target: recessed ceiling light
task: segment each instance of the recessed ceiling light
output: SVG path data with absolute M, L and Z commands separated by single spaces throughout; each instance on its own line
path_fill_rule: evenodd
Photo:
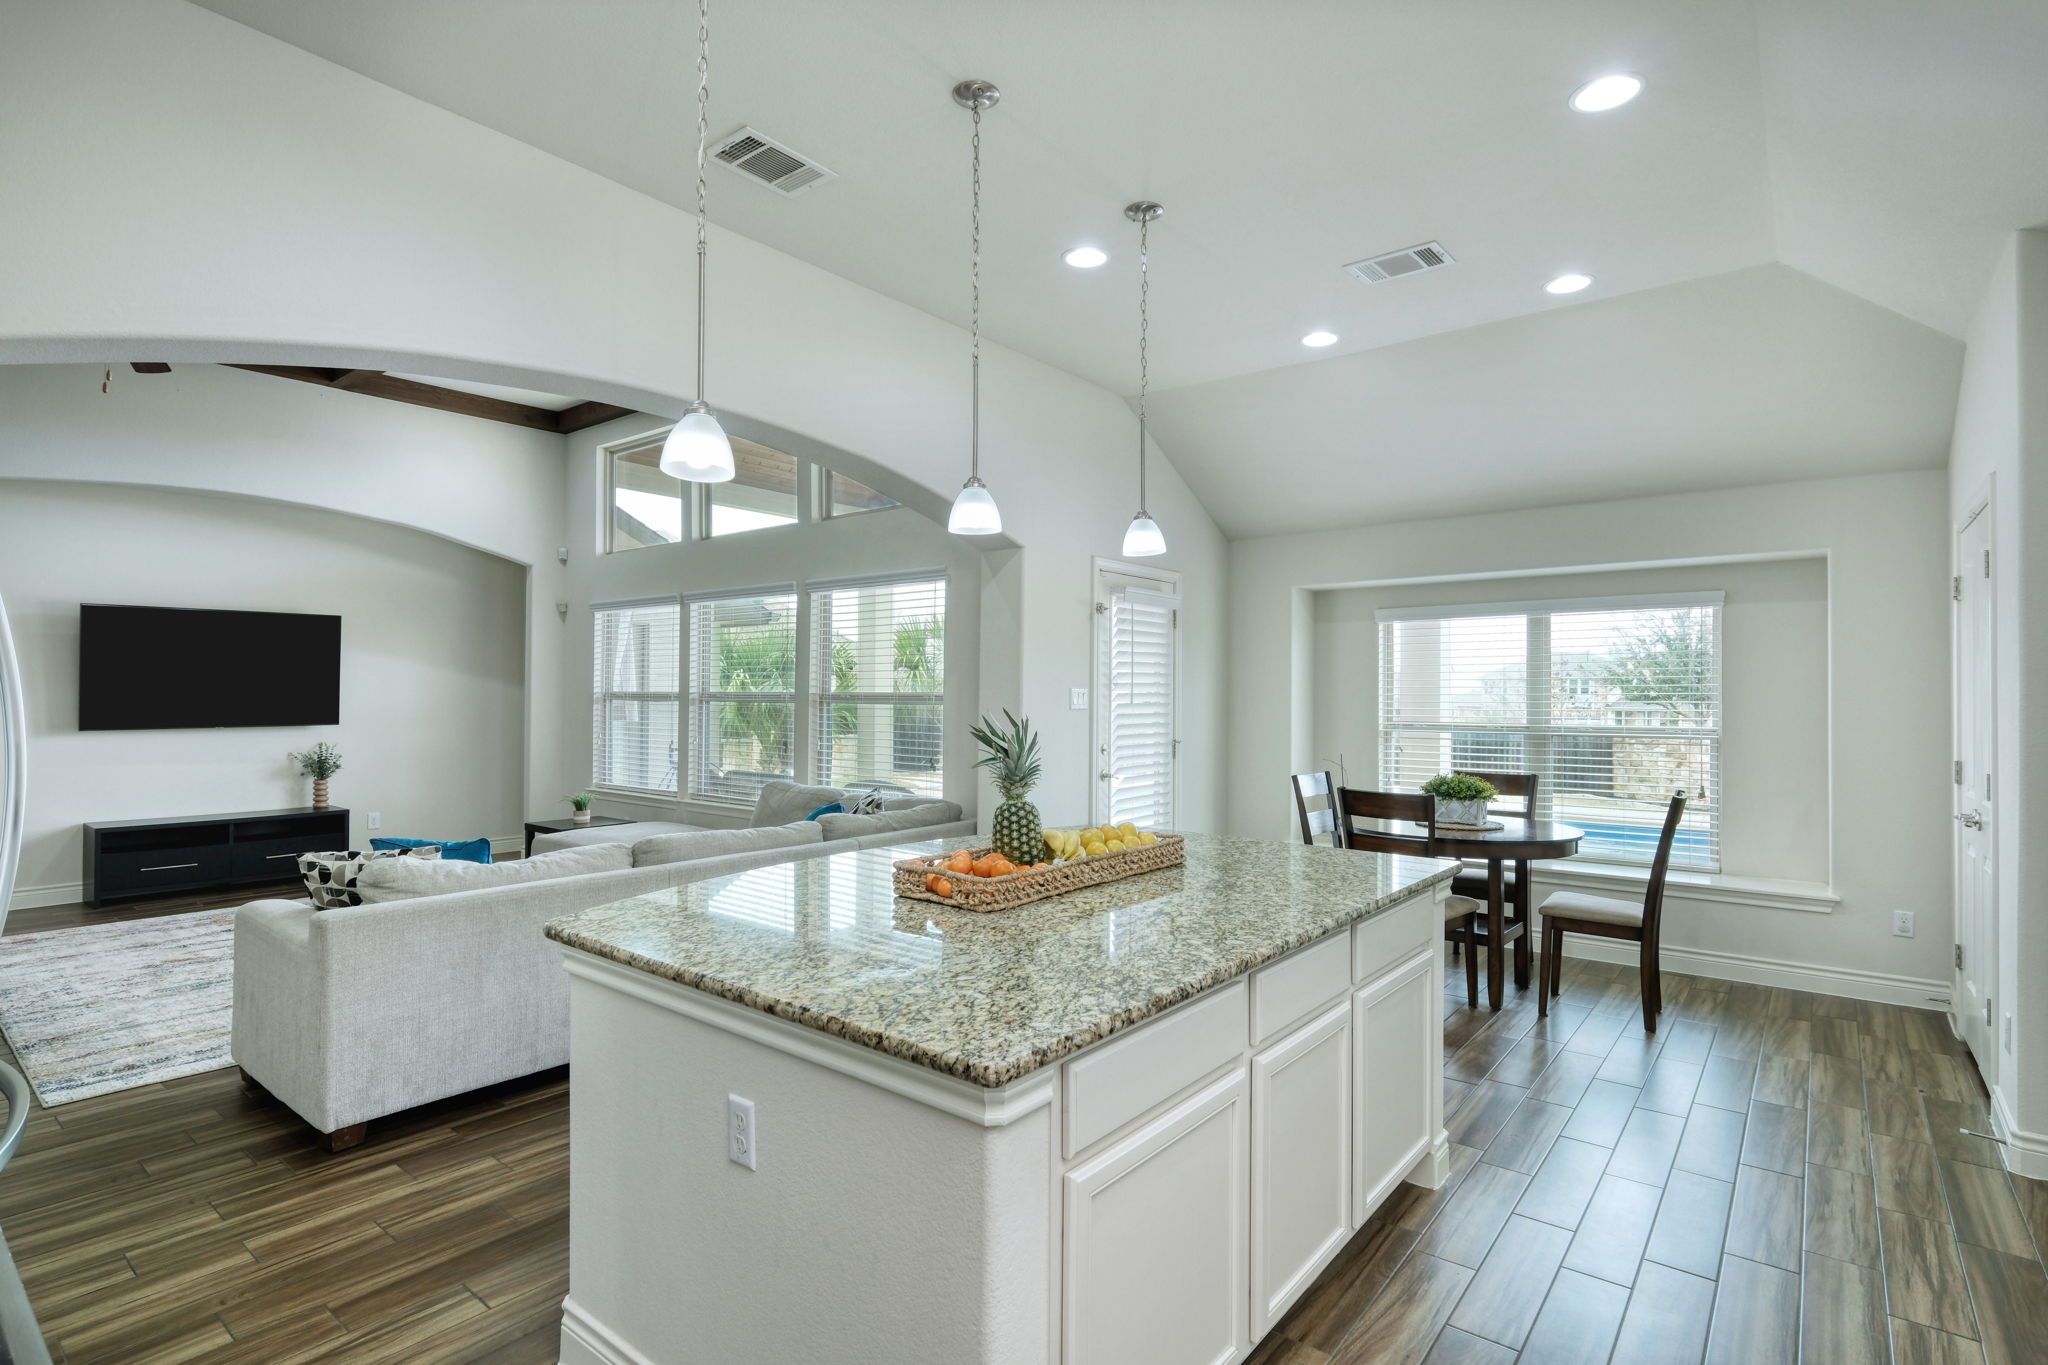
M 1594 281 L 1591 276 L 1581 273 L 1567 273 L 1554 278 L 1544 286 L 1546 291 L 1554 295 L 1561 295 L 1575 293 L 1587 288 Z
M 1301 343 L 1305 346 L 1317 348 L 1328 346 L 1339 340 L 1338 334 L 1324 330 L 1315 330 L 1301 337 Z
M 1617 73 L 1599 77 L 1581 86 L 1570 96 L 1569 104 L 1574 110 L 1587 113 L 1605 112 L 1619 107 L 1634 99 L 1641 92 L 1644 83 L 1641 77 L 1626 73 Z
M 1109 259 L 1107 253 L 1095 246 L 1077 246 L 1063 253 L 1062 258 L 1067 265 L 1081 269 L 1091 269 L 1103 265 Z

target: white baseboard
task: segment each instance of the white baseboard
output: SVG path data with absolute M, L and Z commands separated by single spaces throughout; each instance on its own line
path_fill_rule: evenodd
M 1923 1009 L 1946 1005 L 1951 992 L 1947 982 L 1839 967 L 1828 967 L 1711 950 L 1664 945 L 1659 952 L 1663 970 L 1744 983 L 1777 987 Z M 1565 956 L 1635 966 L 1639 961 L 1637 946 L 1621 941 L 1567 936 Z
M 82 881 L 33 887 L 17 887 L 9 902 L 9 909 L 21 909 L 77 903 L 84 899 L 84 885 Z
M 653 1360 L 635 1349 L 589 1314 L 572 1296 L 564 1300 L 559 1365 L 656 1365 Z
M 1992 1094 L 1992 1118 L 1995 1131 L 2005 1146 L 2007 1167 L 2014 1174 L 2034 1179 L 2048 1180 L 2048 1135 L 2017 1128 L 2002 1089 L 1993 1089 Z

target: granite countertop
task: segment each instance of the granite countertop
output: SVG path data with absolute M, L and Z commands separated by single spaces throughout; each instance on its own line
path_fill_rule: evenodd
M 893 895 L 893 861 L 980 843 L 972 838 L 930 841 L 775 865 L 623 900 L 549 923 L 547 936 L 570 946 L 988 1088 L 999 1087 L 1455 875 L 1456 863 L 1263 841 L 1189 834 L 1186 865 L 1058 896 L 1010 912 L 976 913 Z

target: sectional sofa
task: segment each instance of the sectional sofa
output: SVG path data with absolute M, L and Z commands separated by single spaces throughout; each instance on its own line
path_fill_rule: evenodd
M 765 785 L 747 827 L 728 830 L 664 824 L 609 826 L 536 841 L 533 859 L 486 867 L 414 859 L 380 885 L 364 872 L 365 905 L 316 911 L 309 900 L 261 900 L 239 908 L 235 920 L 232 1055 L 247 1077 L 301 1115 L 337 1151 L 362 1141 L 369 1121 L 425 1103 L 564 1064 L 568 1059 L 568 985 L 557 948 L 540 933 L 546 921 L 625 898 L 774 863 L 973 833 L 957 805 L 907 796 L 888 797 L 877 815 L 805 817 L 822 805 L 849 799 L 844 791 L 778 782 Z

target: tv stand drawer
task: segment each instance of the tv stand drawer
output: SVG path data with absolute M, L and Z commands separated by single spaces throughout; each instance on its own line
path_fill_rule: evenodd
M 346 843 L 345 831 L 339 840 L 330 837 L 323 840 L 317 833 L 296 837 L 237 842 L 233 848 L 229 875 L 237 882 L 296 879 L 299 875 L 298 858 L 307 853 L 342 849 Z
M 100 898 L 211 883 L 227 877 L 229 866 L 228 848 L 224 845 L 206 845 L 104 853 L 99 863 L 96 895 Z

